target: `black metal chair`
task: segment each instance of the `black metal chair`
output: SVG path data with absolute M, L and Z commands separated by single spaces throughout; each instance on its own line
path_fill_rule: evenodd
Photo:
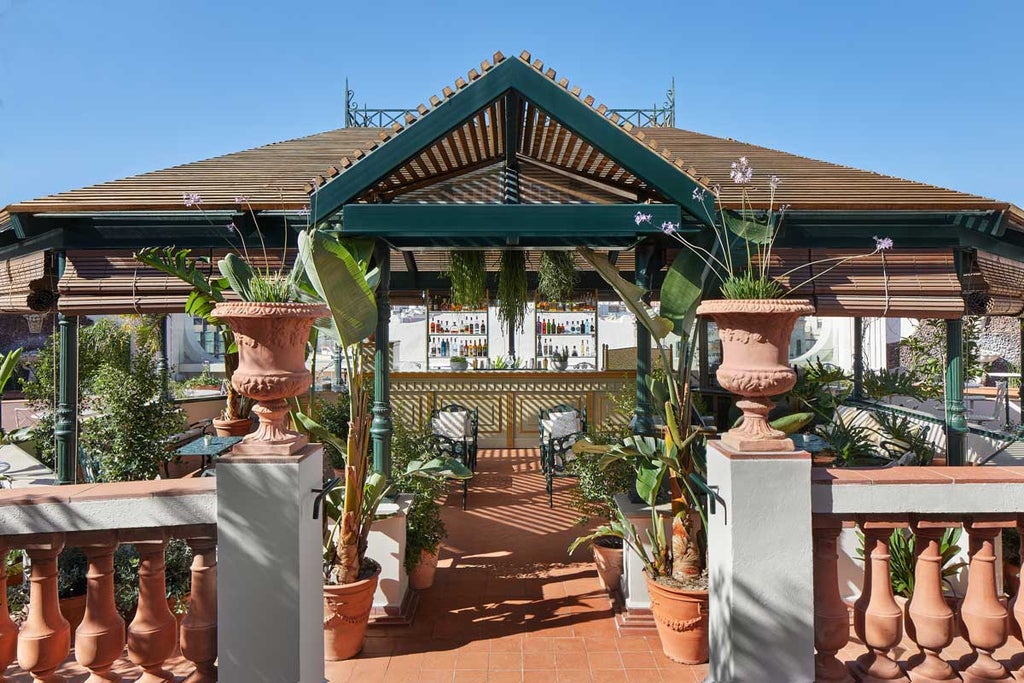
M 428 445 L 432 453 L 438 457 L 450 457 L 456 459 L 471 470 L 475 472 L 477 460 L 478 442 L 478 412 L 476 408 L 471 409 L 461 405 L 452 403 L 431 412 L 431 434 Z M 462 436 L 457 436 L 453 433 L 445 434 L 438 426 L 438 419 L 442 413 L 465 413 L 469 418 L 469 429 L 465 430 Z M 463 510 L 467 508 L 468 488 L 468 480 L 462 480 L 463 496 Z
M 546 479 L 546 489 L 549 500 L 549 507 L 553 509 L 553 482 L 555 478 L 574 478 L 578 476 L 567 468 L 574 443 L 587 432 L 587 413 L 585 407 L 581 409 L 565 404 L 559 404 L 549 408 L 538 411 L 538 429 L 540 442 L 541 467 Z M 553 435 L 546 423 L 553 419 L 553 414 L 573 413 L 577 422 L 575 431 L 565 434 Z

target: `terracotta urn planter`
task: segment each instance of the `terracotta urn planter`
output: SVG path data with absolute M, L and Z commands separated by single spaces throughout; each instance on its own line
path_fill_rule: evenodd
M 653 580 L 645 576 L 650 596 L 651 608 L 664 654 L 670 659 L 676 662 L 690 664 L 701 664 L 708 662 L 709 642 L 708 627 L 709 599 L 707 590 L 692 591 L 673 588 Z
M 86 608 L 87 595 L 84 594 L 75 596 L 59 599 L 59 608 L 61 613 L 69 624 L 72 643 L 74 640 L 75 632 L 83 620 Z
M 613 537 L 599 538 L 592 545 L 592 550 L 600 584 L 605 591 L 611 593 L 619 588 L 623 571 L 623 552 L 621 540 Z M 613 542 L 619 540 L 617 547 Z
M 211 314 L 227 323 L 234 333 L 239 352 L 239 366 L 232 376 L 232 385 L 239 393 L 258 402 L 253 409 L 260 421 L 259 428 L 232 449 L 235 454 L 290 455 L 307 446 L 308 438 L 285 427 L 285 418 L 288 412 L 288 399 L 308 389 L 312 382 L 312 376 L 305 366 L 305 350 L 310 331 L 316 319 L 329 314 L 327 307 L 319 304 L 237 302 L 218 304 Z
M 379 564 L 374 574 L 368 578 L 347 584 L 324 586 L 325 659 L 329 661 L 339 661 L 351 658 L 360 652 L 364 644 L 374 594 L 376 590 L 381 569 Z
M 225 437 L 228 436 L 245 436 L 251 432 L 253 427 L 252 420 L 248 418 L 238 419 L 227 419 L 213 418 L 212 423 L 217 436 Z
M 721 441 L 738 452 L 794 451 L 793 441 L 768 424 L 767 416 L 774 404 L 769 398 L 790 391 L 796 383 L 796 373 L 788 364 L 789 341 L 797 319 L 815 312 L 808 300 L 766 299 L 723 299 L 703 302 L 697 309 L 698 314 L 711 317 L 717 324 L 722 345 L 723 362 L 716 372 L 717 379 L 723 388 L 741 397 L 736 406 L 744 413 L 740 426 L 722 434 Z
M 413 570 L 409 574 L 409 584 L 411 588 L 418 590 L 425 590 L 431 587 L 434 581 L 438 559 L 438 553 L 436 549 L 432 554 L 426 550 L 422 550 L 419 561 Z

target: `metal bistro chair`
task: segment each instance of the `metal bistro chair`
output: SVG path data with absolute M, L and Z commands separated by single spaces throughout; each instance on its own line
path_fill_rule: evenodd
M 476 469 L 478 445 L 478 410 L 468 408 L 459 404 L 452 403 L 431 412 L 431 433 L 429 447 L 437 457 L 451 457 L 458 460 L 472 471 Z M 461 413 L 467 417 L 467 422 L 458 429 L 454 429 L 455 420 L 446 416 L 457 415 Z M 463 496 L 463 510 L 467 508 L 468 488 L 468 480 L 462 480 Z
M 559 404 L 549 408 L 538 411 L 538 429 L 540 440 L 541 467 L 546 479 L 546 489 L 549 500 L 549 508 L 553 508 L 553 479 L 558 478 L 577 477 L 577 475 L 569 471 L 566 466 L 570 458 L 573 444 L 587 432 L 587 413 L 585 407 L 581 409 L 565 404 Z M 557 415 L 571 415 L 575 423 L 573 430 L 563 433 L 551 429 Z

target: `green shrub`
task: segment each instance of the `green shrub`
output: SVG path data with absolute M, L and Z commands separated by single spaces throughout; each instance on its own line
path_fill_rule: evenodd
M 349 430 L 350 408 L 349 393 L 339 393 L 334 400 L 322 399 L 316 400 L 314 416 L 315 420 L 328 431 L 343 440 L 347 439 Z M 345 465 L 344 455 L 329 443 L 324 443 L 325 454 L 333 469 L 343 469 Z
M 602 456 L 591 454 L 580 454 L 567 465 L 567 469 L 578 477 L 576 486 L 570 488 L 570 506 L 582 515 L 578 521 L 582 524 L 586 523 L 592 518 L 597 518 L 603 523 L 617 518 L 614 498 L 616 494 L 626 493 L 632 488 L 636 474 L 634 469 L 627 460 L 615 460 L 602 470 L 599 465 Z M 619 443 L 632 433 L 627 426 L 604 426 L 592 427 L 588 432 L 588 441 L 595 444 L 606 444 Z
M 447 529 L 442 517 L 440 499 L 447 493 L 448 481 L 403 475 L 396 477 L 396 489 L 402 493 L 412 494 L 413 498 L 407 517 L 407 530 L 404 563 L 407 571 L 412 571 L 418 562 L 422 551 L 435 552 L 447 534 Z M 411 428 L 396 422 L 392 436 L 392 470 L 397 473 L 405 471 L 410 461 L 421 459 L 431 454 L 424 448 L 431 431 L 425 426 Z

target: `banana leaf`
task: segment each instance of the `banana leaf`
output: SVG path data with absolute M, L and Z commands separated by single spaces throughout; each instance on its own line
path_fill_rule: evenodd
M 319 233 L 309 234 L 305 232 L 299 235 L 299 248 L 310 284 L 331 310 L 332 331 L 344 347 L 356 343 L 373 333 L 377 320 L 376 302 L 370 278 L 375 282 L 380 275 L 369 271 L 369 260 L 365 256 L 367 240 L 351 240 L 344 244 L 336 238 Z
M 5 387 L 13 374 L 23 350 L 22 348 L 18 348 L 7 353 L 2 356 L 2 361 L 0 361 L 0 392 Z
M 713 271 L 699 255 L 691 249 L 683 249 L 677 256 L 669 268 L 661 289 L 661 315 L 671 321 L 675 333 L 681 337 L 688 337 L 696 316 L 696 310 L 703 296 L 708 275 Z
M 746 241 L 754 244 L 765 245 L 771 242 L 775 227 L 775 220 L 774 215 L 764 222 L 745 217 L 738 213 L 726 211 L 721 214 L 726 226 L 730 232 Z
M 221 273 L 227 280 L 232 290 L 236 292 L 243 301 L 252 301 L 253 297 L 250 284 L 256 274 L 252 267 L 236 254 L 230 253 L 218 262 L 218 267 Z

